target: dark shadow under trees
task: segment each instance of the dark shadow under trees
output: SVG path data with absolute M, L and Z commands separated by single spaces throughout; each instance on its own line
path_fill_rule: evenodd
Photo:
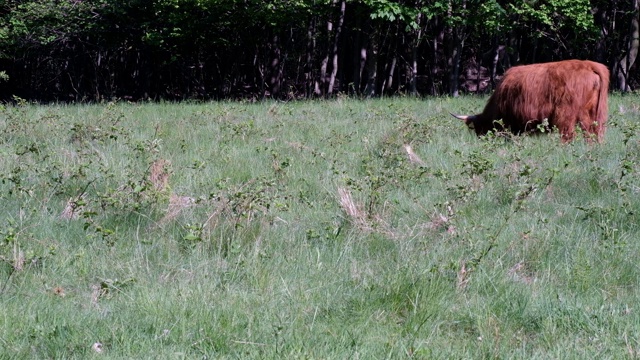
M 489 92 L 507 68 L 514 65 L 574 58 L 598 60 L 612 68 L 613 88 L 626 91 L 635 89 L 639 76 L 636 68 L 638 11 L 637 0 L 629 4 L 597 0 L 527 2 L 494 0 L 369 0 L 213 1 L 169 0 L 164 1 L 72 0 L 17 1 L 0 1 L 0 71 L 9 76 L 0 76 L 0 99 L 9 100 L 14 96 L 37 101 L 63 101 L 223 99 L 292 99 L 336 96 L 341 93 L 362 97 L 403 94 L 432 95 Z

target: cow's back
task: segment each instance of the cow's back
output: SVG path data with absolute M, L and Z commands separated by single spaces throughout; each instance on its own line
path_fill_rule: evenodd
M 549 90 L 550 73 L 543 64 L 535 64 L 512 67 L 506 72 L 494 95 L 496 99 L 496 113 L 491 116 L 495 119 L 502 119 L 507 126 L 518 132 L 533 128 L 544 119 L 548 119 L 553 108 L 553 104 L 549 100 L 553 95 Z

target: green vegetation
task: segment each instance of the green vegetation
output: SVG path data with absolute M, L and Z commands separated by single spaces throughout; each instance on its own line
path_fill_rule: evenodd
M 236 358 L 369 359 L 392 358 L 633 358 L 640 353 L 640 318 L 637 256 L 640 252 L 640 150 L 638 97 L 612 97 L 609 128 L 604 145 L 589 145 L 582 138 L 563 146 L 556 133 L 533 136 L 494 134 L 479 139 L 447 112 L 471 113 L 483 107 L 484 98 L 383 99 L 366 101 L 343 100 L 308 102 L 66 105 L 39 106 L 24 104 L 3 107 L 0 113 L 0 306 L 0 352 L 3 358 Z
M 635 64 L 640 45 L 640 1 L 575 0 L 285 0 L 0 0 L 0 92 L 0 101 L 7 101 L 16 96 L 37 102 L 98 102 L 115 100 L 186 100 L 257 99 L 285 100 L 335 97 L 342 93 L 364 98 L 403 94 L 438 96 L 490 92 L 508 68 L 517 65 L 572 59 L 591 59 L 610 66 L 613 89 L 624 92 L 639 88 L 640 72 Z

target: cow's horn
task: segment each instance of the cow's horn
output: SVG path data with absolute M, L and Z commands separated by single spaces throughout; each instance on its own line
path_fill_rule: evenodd
M 465 121 L 469 119 L 470 117 L 471 116 L 463 115 L 455 115 L 457 114 L 450 113 L 452 116 L 458 119 Z

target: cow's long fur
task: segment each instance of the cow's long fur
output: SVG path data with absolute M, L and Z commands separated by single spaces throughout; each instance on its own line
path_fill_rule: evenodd
M 481 114 L 469 116 L 455 116 L 462 119 L 480 135 L 484 134 L 493 129 L 507 129 L 515 133 L 534 131 L 547 120 L 550 126 L 558 128 L 563 142 L 568 142 L 574 139 L 576 125 L 580 125 L 588 140 L 595 138 L 598 142 L 603 141 L 608 110 L 609 71 L 604 65 L 591 61 L 567 60 L 563 61 L 520 66 L 509 69 L 491 97 Z

